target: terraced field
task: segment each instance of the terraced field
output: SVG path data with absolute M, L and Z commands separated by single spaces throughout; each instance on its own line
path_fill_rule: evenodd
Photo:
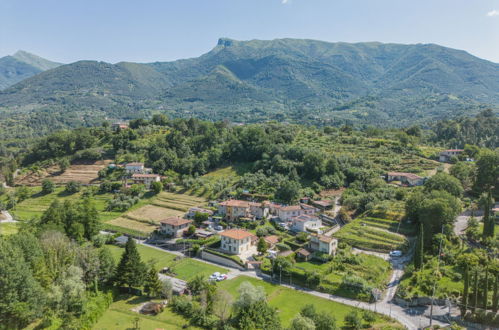
M 371 226 L 363 225 L 362 222 L 363 219 L 358 219 L 353 222 L 344 226 L 341 230 L 334 235 L 341 242 L 345 242 L 354 247 L 361 249 L 386 253 L 392 250 L 402 249 L 406 246 L 407 240 L 403 235 L 393 233 L 381 229 L 377 229 Z

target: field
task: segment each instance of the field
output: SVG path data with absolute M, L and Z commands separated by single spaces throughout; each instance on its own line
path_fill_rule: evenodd
M 138 245 L 137 247 L 143 261 L 147 262 L 151 260 L 155 262 L 155 266 L 159 269 L 166 267 L 171 267 L 176 274 L 178 278 L 185 280 L 192 280 L 196 275 L 208 276 L 215 272 L 227 273 L 227 269 L 209 264 L 190 258 L 186 258 L 176 261 L 174 260 L 176 255 L 157 249 L 142 245 Z M 108 246 L 116 261 L 118 262 L 124 250 L 123 248 L 112 245 Z
M 3 223 L 0 222 L 0 235 L 11 235 L 17 233 L 18 229 L 18 224 L 16 223 L 11 222 Z
M 293 319 L 299 312 L 302 307 L 308 304 L 313 304 L 318 311 L 325 311 L 330 313 L 336 318 L 338 326 L 344 326 L 344 317 L 355 308 L 301 292 L 281 286 L 272 284 L 264 281 L 244 276 L 240 276 L 232 280 L 221 282 L 218 285 L 229 292 L 236 298 L 238 294 L 237 290 L 241 283 L 246 281 L 256 286 L 260 286 L 264 288 L 267 294 L 270 305 L 277 308 L 280 316 L 283 327 L 288 327 Z M 384 326 L 390 326 L 392 329 L 397 328 L 403 329 L 399 324 L 393 322 L 382 316 L 378 316 L 374 325 L 375 328 L 380 328 Z
M 20 185 L 39 186 L 44 179 L 48 179 L 57 184 L 64 184 L 70 181 L 76 181 L 85 184 L 97 183 L 98 179 L 98 172 L 112 162 L 111 160 L 100 160 L 102 161 L 88 162 L 76 162 L 68 167 L 66 171 L 61 174 L 58 166 L 54 165 L 47 168 L 36 171 L 30 171 L 21 174 L 16 178 L 15 183 Z
M 132 310 L 145 302 L 149 301 L 149 299 L 145 297 L 141 297 L 122 295 L 115 301 L 98 321 L 93 328 L 95 330 L 133 329 L 135 328 L 135 319 L 139 318 L 138 325 L 140 329 L 166 329 L 170 330 L 190 329 L 192 330 L 200 328 L 190 326 L 188 321 L 181 316 L 172 312 L 168 307 L 163 312 L 155 316 L 140 314 Z
M 183 194 L 167 192 L 162 192 L 150 199 L 148 206 L 143 204 L 139 207 L 135 207 L 121 216 L 107 221 L 106 225 L 108 229 L 118 230 L 123 229 L 123 232 L 140 236 L 147 236 L 156 229 L 160 220 L 173 216 L 177 216 L 182 217 L 190 207 L 201 206 L 207 202 L 204 198 Z

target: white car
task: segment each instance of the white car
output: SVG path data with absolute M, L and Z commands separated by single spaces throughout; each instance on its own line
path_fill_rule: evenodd
M 226 274 L 222 274 L 218 276 L 216 280 L 218 281 L 222 281 L 226 279 L 227 277 L 227 275 Z
M 396 250 L 394 251 L 392 251 L 388 254 L 392 257 L 401 257 L 402 255 L 402 251 Z
M 212 274 L 209 278 L 213 280 L 217 280 L 218 278 L 221 274 L 218 272 L 216 272 Z

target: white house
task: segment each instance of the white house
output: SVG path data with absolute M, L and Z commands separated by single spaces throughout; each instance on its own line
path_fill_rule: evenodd
M 252 238 L 254 235 L 247 231 L 240 229 L 230 229 L 225 231 L 220 234 L 221 238 L 221 250 L 227 253 L 238 255 L 251 250 L 252 245 Z
M 249 203 L 250 209 L 250 213 L 258 219 L 262 219 L 267 217 L 269 214 L 269 208 L 268 206 L 269 202 L 255 203 L 257 202 L 251 202 Z
M 160 221 L 160 232 L 166 235 L 168 235 L 172 237 L 180 237 L 183 235 L 184 231 L 186 231 L 189 225 L 193 221 L 177 217 L 170 217 L 168 218 Z
M 150 189 L 151 184 L 154 182 L 160 182 L 161 178 L 161 176 L 156 174 L 141 174 L 135 173 L 131 177 L 135 185 L 136 184 L 144 184 L 148 190 L 149 189 Z
M 399 181 L 410 186 L 419 186 L 424 184 L 424 178 L 412 173 L 396 172 L 388 172 L 386 178 L 388 182 L 395 181 Z
M 188 210 L 187 215 L 188 218 L 193 218 L 197 212 L 198 213 L 207 214 L 208 216 L 212 216 L 214 212 L 210 210 L 197 207 L 192 207 Z
M 332 237 L 318 234 L 316 235 L 312 235 L 309 244 L 309 248 L 313 251 L 315 251 L 323 253 L 330 255 L 335 255 L 337 250 L 338 240 Z
M 305 204 L 298 204 L 300 205 L 282 206 L 276 208 L 277 214 L 281 221 L 286 222 L 291 221 L 292 218 L 295 217 L 303 215 L 313 215 L 319 211 L 318 209 L 312 206 Z
M 305 232 L 310 231 L 317 232 L 322 226 L 322 222 L 318 217 L 311 215 L 301 215 L 299 216 L 293 217 L 291 220 L 291 230 L 295 231 L 296 232 Z
M 450 161 L 452 157 L 456 157 L 464 151 L 463 149 L 449 149 L 441 152 L 440 151 L 439 157 L 439 161 L 442 162 L 448 162 Z
M 239 218 L 246 217 L 248 218 L 252 216 L 250 209 L 250 203 L 246 201 L 238 200 L 226 200 L 228 201 L 221 202 L 218 207 L 218 213 L 223 216 L 229 221 L 233 221 Z
M 128 174 L 140 173 L 144 173 L 144 163 L 134 162 L 130 163 L 128 163 L 125 165 L 125 169 Z

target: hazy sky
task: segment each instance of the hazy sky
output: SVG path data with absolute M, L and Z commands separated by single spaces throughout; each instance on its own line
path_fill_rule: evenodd
M 19 48 L 52 60 L 68 63 L 83 59 L 91 59 L 112 62 L 126 61 L 149 62 L 199 56 L 214 47 L 219 37 L 228 37 L 240 40 L 257 39 L 270 39 L 286 37 L 350 42 L 371 41 L 406 43 L 433 43 L 465 50 L 477 56 L 499 63 L 499 0 L 155 0 L 0 0 L 0 56 L 12 54 Z

